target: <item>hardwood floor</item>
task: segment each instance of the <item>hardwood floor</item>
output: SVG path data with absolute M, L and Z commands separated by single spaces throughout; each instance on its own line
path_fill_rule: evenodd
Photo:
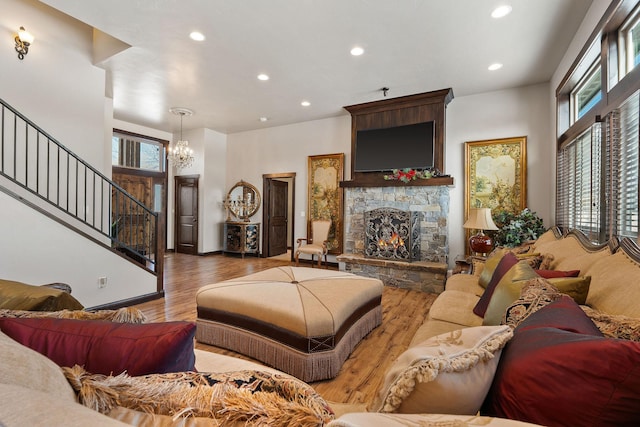
M 383 310 L 383 323 L 361 341 L 344 364 L 338 376 L 331 380 L 320 381 L 310 384 L 326 399 L 333 402 L 356 404 L 369 403 L 373 401 L 384 380 L 384 374 L 390 365 L 407 347 L 414 333 L 423 321 L 436 295 L 388 287 L 384 288 L 382 300 Z M 181 320 L 196 321 L 195 293 L 201 286 L 283 265 L 291 265 L 288 261 L 251 257 L 241 257 L 220 255 L 198 256 L 170 253 L 165 257 L 165 298 L 140 304 L 135 306 L 143 311 L 151 322 Z M 196 343 L 196 348 L 253 360 L 227 350 L 207 345 Z

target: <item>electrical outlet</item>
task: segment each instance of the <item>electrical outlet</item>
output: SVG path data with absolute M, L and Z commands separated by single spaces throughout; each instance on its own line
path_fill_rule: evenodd
M 98 288 L 105 288 L 107 285 L 107 277 L 99 277 L 98 280 Z

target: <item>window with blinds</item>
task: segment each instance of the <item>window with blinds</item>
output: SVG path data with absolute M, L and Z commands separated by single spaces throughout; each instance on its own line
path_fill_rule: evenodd
M 593 241 L 604 242 L 613 235 L 639 240 L 640 166 L 640 70 L 640 0 L 618 0 L 613 2 L 556 90 L 558 142 L 556 204 L 556 224 L 563 228 L 576 228 L 586 233 Z
M 616 225 L 616 235 L 637 238 L 638 234 L 638 193 L 639 187 L 638 183 L 639 177 L 639 112 L 640 108 L 639 95 L 635 93 L 621 105 L 618 111 L 619 120 L 612 120 L 613 134 L 612 143 L 619 145 L 612 151 L 618 153 L 617 166 L 617 171 L 612 167 L 612 173 L 616 177 L 617 192 L 612 209 Z
M 112 164 L 116 166 L 164 172 L 165 154 L 165 149 L 162 143 L 149 139 L 134 135 L 114 131 L 112 138 Z
M 557 225 L 564 228 L 575 228 L 581 230 L 594 241 L 604 241 L 611 236 L 638 238 L 639 216 L 640 119 L 640 95 L 636 93 L 609 114 L 605 121 L 593 125 L 586 131 L 562 148 L 558 154 L 557 175 L 557 198 L 556 221 Z M 603 132 L 605 152 L 603 157 Z
M 557 204 L 556 225 L 565 228 L 575 228 L 582 231 L 593 240 L 598 240 L 601 231 L 600 214 L 601 174 L 601 124 L 597 123 L 568 144 L 559 152 L 557 169 L 558 173 Z

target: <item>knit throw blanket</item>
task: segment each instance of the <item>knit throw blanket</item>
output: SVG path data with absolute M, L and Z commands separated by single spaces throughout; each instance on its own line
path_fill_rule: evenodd
M 175 417 L 206 417 L 215 419 L 223 426 L 240 421 L 249 426 L 291 426 L 312 427 L 323 426 L 335 417 L 327 403 L 307 384 L 292 377 L 260 371 L 238 371 L 222 373 L 206 373 L 184 372 L 133 377 L 123 374 L 116 376 L 93 375 L 76 365 L 72 368 L 62 368 L 68 380 L 78 395 L 79 401 L 84 405 L 105 414 L 119 406 L 143 412 Z

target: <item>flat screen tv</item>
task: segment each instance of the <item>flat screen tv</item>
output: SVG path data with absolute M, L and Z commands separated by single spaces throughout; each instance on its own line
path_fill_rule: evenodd
M 361 130 L 357 131 L 356 138 L 354 160 L 354 172 L 380 172 L 406 168 L 419 169 L 434 168 L 434 121 L 429 121 L 415 124 L 384 128 Z

